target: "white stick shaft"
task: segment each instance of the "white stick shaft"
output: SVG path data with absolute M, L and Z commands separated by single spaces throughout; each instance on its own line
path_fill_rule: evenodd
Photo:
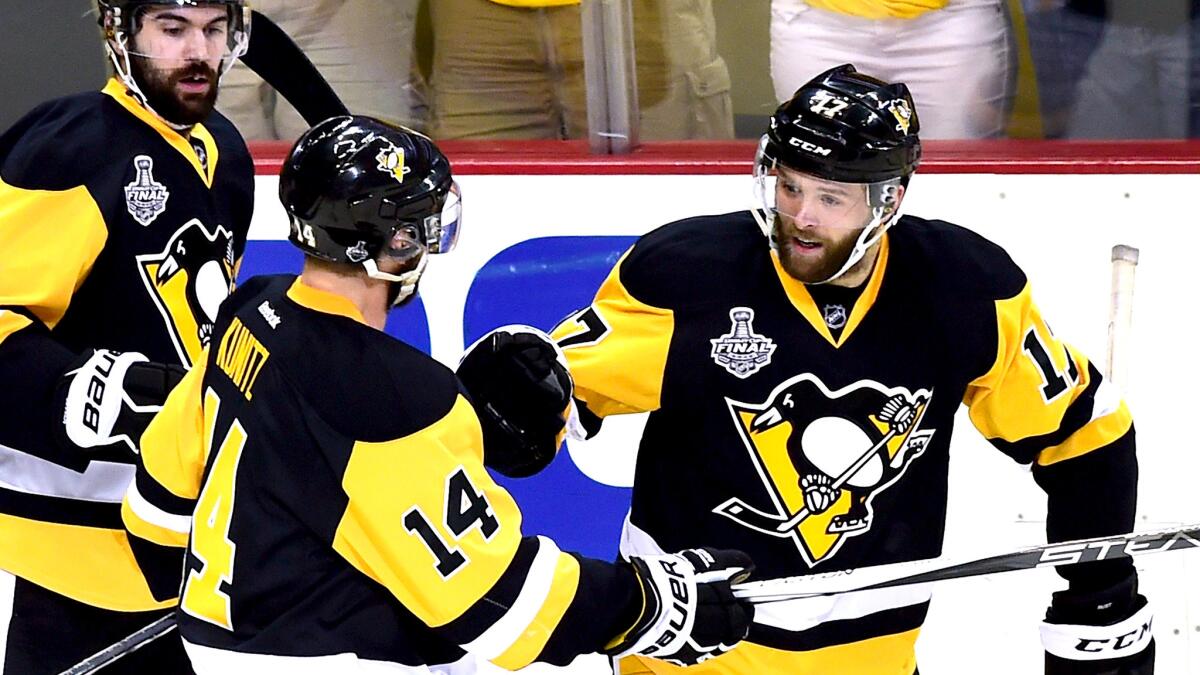
M 1139 256 L 1139 249 L 1126 245 L 1115 245 L 1112 250 L 1111 300 L 1108 333 L 1108 352 L 1105 373 L 1106 377 L 1126 390 L 1129 385 L 1128 375 L 1135 274 Z

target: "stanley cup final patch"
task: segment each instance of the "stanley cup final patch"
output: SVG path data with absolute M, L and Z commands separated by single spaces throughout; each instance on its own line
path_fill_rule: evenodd
M 124 187 L 127 209 L 131 216 L 143 226 L 148 226 L 160 215 L 164 212 L 170 195 L 166 187 L 153 178 L 153 159 L 147 155 L 139 155 L 134 158 L 135 178 Z
M 754 332 L 753 328 L 754 310 L 747 307 L 736 307 L 730 310 L 732 325 L 730 332 L 710 341 L 712 345 L 711 356 L 715 363 L 723 367 L 731 374 L 739 378 L 744 379 L 752 375 L 769 363 L 776 346 L 772 339 Z

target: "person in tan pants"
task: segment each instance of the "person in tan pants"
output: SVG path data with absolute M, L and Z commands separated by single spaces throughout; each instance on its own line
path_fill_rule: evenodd
M 273 20 L 293 38 L 328 81 L 350 110 L 419 129 L 424 127 L 425 107 L 422 82 L 413 65 L 413 39 L 418 0 L 256 0 L 254 8 Z M 223 83 L 218 109 L 233 121 L 245 138 L 252 140 L 294 139 L 309 127 L 300 115 L 265 82 L 239 62 L 227 75 Z
M 431 134 L 439 139 L 558 139 L 586 137 L 588 129 L 579 0 L 437 0 L 430 4 L 434 44 L 434 56 L 431 77 Z M 711 0 L 633 0 L 633 13 L 642 140 L 719 139 L 734 137 L 729 70 L 717 51 Z

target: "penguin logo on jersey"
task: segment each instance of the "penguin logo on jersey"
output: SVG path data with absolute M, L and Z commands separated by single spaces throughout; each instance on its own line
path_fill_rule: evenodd
M 869 532 L 874 519 L 873 498 L 900 479 L 914 460 L 921 456 L 936 430 L 920 428 L 932 395 L 931 390 L 888 387 L 867 379 L 833 392 L 812 374 L 803 374 L 781 384 L 764 403 L 745 403 L 726 399 L 729 409 L 771 502 L 772 510 L 761 510 L 734 496 L 712 510 L 762 534 L 792 539 L 810 568 L 835 555 L 847 538 Z
M 136 256 L 136 260 L 145 286 L 158 308 L 182 363 L 189 367 L 209 343 L 219 304 L 232 292 L 234 273 L 233 237 L 229 231 L 219 226 L 212 232 L 198 220 L 193 219 L 176 231 L 161 252 Z
M 164 212 L 170 193 L 164 185 L 153 178 L 153 159 L 147 155 L 139 155 L 134 158 L 135 177 L 132 182 L 126 185 L 124 189 L 128 212 L 141 225 L 148 226 L 160 215 Z
M 711 357 L 716 364 L 722 366 L 731 374 L 741 379 L 748 378 L 769 363 L 776 347 L 772 339 L 754 332 L 752 324 L 754 317 L 754 310 L 748 307 L 736 307 L 730 310 L 731 326 L 730 332 L 711 340 Z

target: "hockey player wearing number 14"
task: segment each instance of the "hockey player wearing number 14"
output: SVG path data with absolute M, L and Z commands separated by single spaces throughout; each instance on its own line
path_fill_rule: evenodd
M 688 662 L 736 644 L 745 634 L 754 609 L 731 595 L 730 584 L 750 574 L 751 562 L 742 552 L 699 549 L 608 563 L 564 553 L 548 538 L 522 535 L 520 513 L 512 498 L 490 478 L 481 460 L 488 452 L 475 411 L 451 370 L 382 331 L 389 309 L 413 297 L 428 257 L 451 250 L 459 232 L 459 193 L 446 159 L 427 137 L 370 118 L 344 116 L 322 121 L 299 139 L 280 172 L 280 197 L 292 221 L 291 241 L 307 255 L 302 274 L 249 279 L 221 306 L 211 348 L 179 385 L 144 434 L 140 468 L 122 509 L 130 534 L 154 546 L 187 548 L 181 593 L 178 576 L 151 579 L 163 598 L 180 594 L 177 624 L 194 667 L 199 675 L 232 673 L 396 673 L 461 672 L 464 650 L 512 670 L 536 661 L 564 664 L 583 652 L 652 653 Z M 561 408 L 571 399 L 565 370 L 559 388 Z
M 957 225 L 897 214 L 920 156 L 918 117 L 906 86 L 878 81 L 846 65 L 817 76 L 774 112 L 754 167 L 761 209 L 673 222 L 639 239 L 602 284 L 593 302 L 554 329 L 555 347 L 505 329 L 484 338 L 464 356 L 459 378 L 486 415 L 484 437 L 513 438 L 505 470 L 529 474 L 553 458 L 563 419 L 550 403 L 538 411 L 522 405 L 540 391 L 559 347 L 574 379 L 578 427 L 593 434 L 609 414 L 650 411 L 637 456 L 632 505 L 620 544 L 623 556 L 645 555 L 702 544 L 747 550 L 756 561 L 758 578 L 778 578 L 936 557 L 941 553 L 946 507 L 948 456 L 954 413 L 963 402 L 973 423 L 998 450 L 1027 465 L 1048 496 L 1048 538 L 1057 541 L 1129 532 L 1133 525 L 1137 476 L 1133 425 L 1129 410 L 1086 357 L 1050 332 L 1022 272 L 1000 247 Z M 930 600 L 928 588 L 905 587 L 759 606 L 749 636 L 739 647 L 687 671 L 699 673 L 789 673 L 797 675 L 912 675 L 917 667 L 914 646 Z M 1047 674 L 1149 675 L 1154 663 L 1150 608 L 1138 591 L 1135 569 L 1127 559 L 1061 568 L 1069 588 L 1054 594 L 1041 629 Z M 622 662 L 622 673 L 675 672 L 670 664 L 636 655 Z

